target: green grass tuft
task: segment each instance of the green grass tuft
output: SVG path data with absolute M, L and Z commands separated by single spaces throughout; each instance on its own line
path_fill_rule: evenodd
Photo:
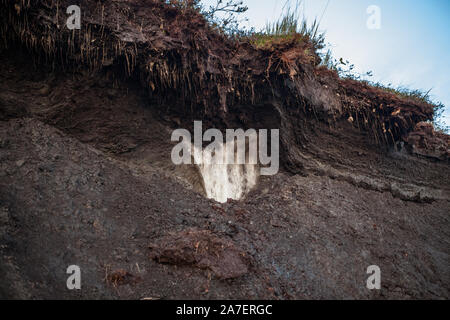
M 257 48 L 267 47 L 280 42 L 295 39 L 301 43 L 311 43 L 315 53 L 325 47 L 325 34 L 319 31 L 319 24 L 316 18 L 310 26 L 307 21 L 307 20 L 299 15 L 300 10 L 299 9 L 300 2 L 298 0 L 294 8 L 293 8 L 287 4 L 286 5 L 282 15 L 278 20 L 272 23 L 267 23 L 264 29 L 260 32 L 255 33 L 252 37 L 253 43 Z

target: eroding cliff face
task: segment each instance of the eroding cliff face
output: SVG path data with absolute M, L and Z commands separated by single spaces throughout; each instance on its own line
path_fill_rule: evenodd
M 432 124 L 424 122 L 416 124 L 415 130 L 408 135 L 407 139 L 407 143 L 412 153 L 422 156 L 441 160 L 446 161 L 450 161 L 450 136 L 440 132 L 435 131 Z
M 241 109 L 243 114 L 247 108 L 266 105 L 275 99 L 283 122 L 290 122 L 297 127 L 297 120 L 309 117 L 322 120 L 333 126 L 338 120 L 353 118 L 354 126 L 369 134 L 379 145 L 392 145 L 413 130 L 416 123 L 432 119 L 433 105 L 400 96 L 358 81 L 339 79 L 336 73 L 319 65 L 320 59 L 309 41 L 299 41 L 298 36 L 278 42 L 271 46 L 258 47 L 249 39 L 232 40 L 212 29 L 202 15 L 191 9 L 182 10 L 160 1 L 79 1 L 83 11 L 83 22 L 80 30 L 70 30 L 66 27 L 67 17 L 57 8 L 68 8 L 72 3 L 68 0 L 46 1 L 18 1 L 2 1 L 2 23 L 0 32 L 5 44 L 20 43 L 34 52 L 35 58 L 61 65 L 68 69 L 112 70 L 115 77 L 136 78 L 148 92 L 150 101 L 155 102 L 161 110 L 175 112 L 186 117 L 204 118 L 226 126 L 230 120 L 230 110 Z
M 400 98 L 356 82 L 341 80 L 309 59 L 292 43 L 281 43 L 279 48 L 256 49 L 249 43 L 236 43 L 212 31 L 200 15 L 175 9 L 158 1 L 80 1 L 86 12 L 85 26 L 74 34 L 63 29 L 64 17 L 56 15 L 56 2 L 61 9 L 70 1 L 1 2 L 3 44 L 0 65 L 0 269 L 2 273 L 0 296 L 7 298 L 207 298 L 216 299 L 389 298 L 449 298 L 450 173 L 448 159 L 448 136 L 436 133 L 420 121 L 431 119 L 432 106 Z M 256 177 L 253 167 L 175 166 L 171 160 L 171 133 L 178 128 L 192 129 L 193 120 L 202 120 L 208 128 L 280 129 L 280 172 L 274 176 Z M 84 280 L 81 294 L 65 290 L 67 266 L 76 263 L 82 268 Z M 382 270 L 382 291 L 366 290 L 367 267 L 376 263 Z

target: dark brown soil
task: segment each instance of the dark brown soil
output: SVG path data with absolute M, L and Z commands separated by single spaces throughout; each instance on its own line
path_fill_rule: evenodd
M 168 263 L 174 265 L 191 265 L 197 268 L 210 270 L 218 279 L 229 279 L 238 278 L 248 273 L 248 267 L 249 263 L 246 252 L 238 248 L 230 241 L 218 237 L 208 230 L 199 231 L 195 230 L 188 230 L 183 232 L 171 233 L 157 241 L 158 243 L 150 245 L 150 257 L 161 263 Z

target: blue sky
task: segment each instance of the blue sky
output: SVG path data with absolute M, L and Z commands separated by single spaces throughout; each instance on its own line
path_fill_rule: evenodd
M 450 126 L 450 35 L 450 0 L 303 0 L 300 6 L 301 10 L 300 14 L 305 16 L 308 21 L 323 17 L 319 28 L 326 32 L 326 40 L 330 45 L 335 58 L 342 58 L 349 61 L 355 65 L 358 72 L 372 71 L 374 76 L 369 79 L 396 86 L 405 86 L 412 89 L 432 90 L 430 94 L 433 99 L 440 101 L 446 105 L 444 113 L 446 125 Z M 260 30 L 268 22 L 277 20 L 280 16 L 286 0 L 243 0 L 249 9 L 245 16 L 250 20 L 246 24 Z M 377 30 L 371 30 L 366 26 L 369 15 L 366 11 L 371 4 L 379 7 L 381 11 L 381 28 Z M 204 4 L 211 3 L 216 0 L 204 0 Z M 296 0 L 289 1 L 295 6 Z

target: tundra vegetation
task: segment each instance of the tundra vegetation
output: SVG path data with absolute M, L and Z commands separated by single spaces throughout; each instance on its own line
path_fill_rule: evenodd
M 310 24 L 301 13 L 301 6 L 302 0 L 297 0 L 293 7 L 288 0 L 284 5 L 282 14 L 277 21 L 267 23 L 263 30 L 257 31 L 243 27 L 241 22 L 248 20 L 238 18 L 249 9 L 242 0 L 217 0 L 214 6 L 206 6 L 202 4 L 202 0 L 168 0 L 172 5 L 182 8 L 191 8 L 204 15 L 211 25 L 232 38 L 236 38 L 242 41 L 248 40 L 257 48 L 268 48 L 278 46 L 281 42 L 294 41 L 301 43 L 311 43 L 312 47 L 305 50 L 306 55 L 311 54 L 312 59 L 320 56 L 320 65 L 336 72 L 340 78 L 358 80 L 368 85 L 402 97 L 433 105 L 434 109 L 434 114 L 431 122 L 437 131 L 449 133 L 450 127 L 445 125 L 442 117 L 445 106 L 442 102 L 432 100 L 430 96 L 432 89 L 426 91 L 400 86 L 396 87 L 391 84 L 386 84 L 371 81 L 372 71 L 361 74 L 355 71 L 355 65 L 341 57 L 337 59 L 333 57 L 332 51 L 326 44 L 325 32 L 320 31 L 320 22 L 315 18 Z

